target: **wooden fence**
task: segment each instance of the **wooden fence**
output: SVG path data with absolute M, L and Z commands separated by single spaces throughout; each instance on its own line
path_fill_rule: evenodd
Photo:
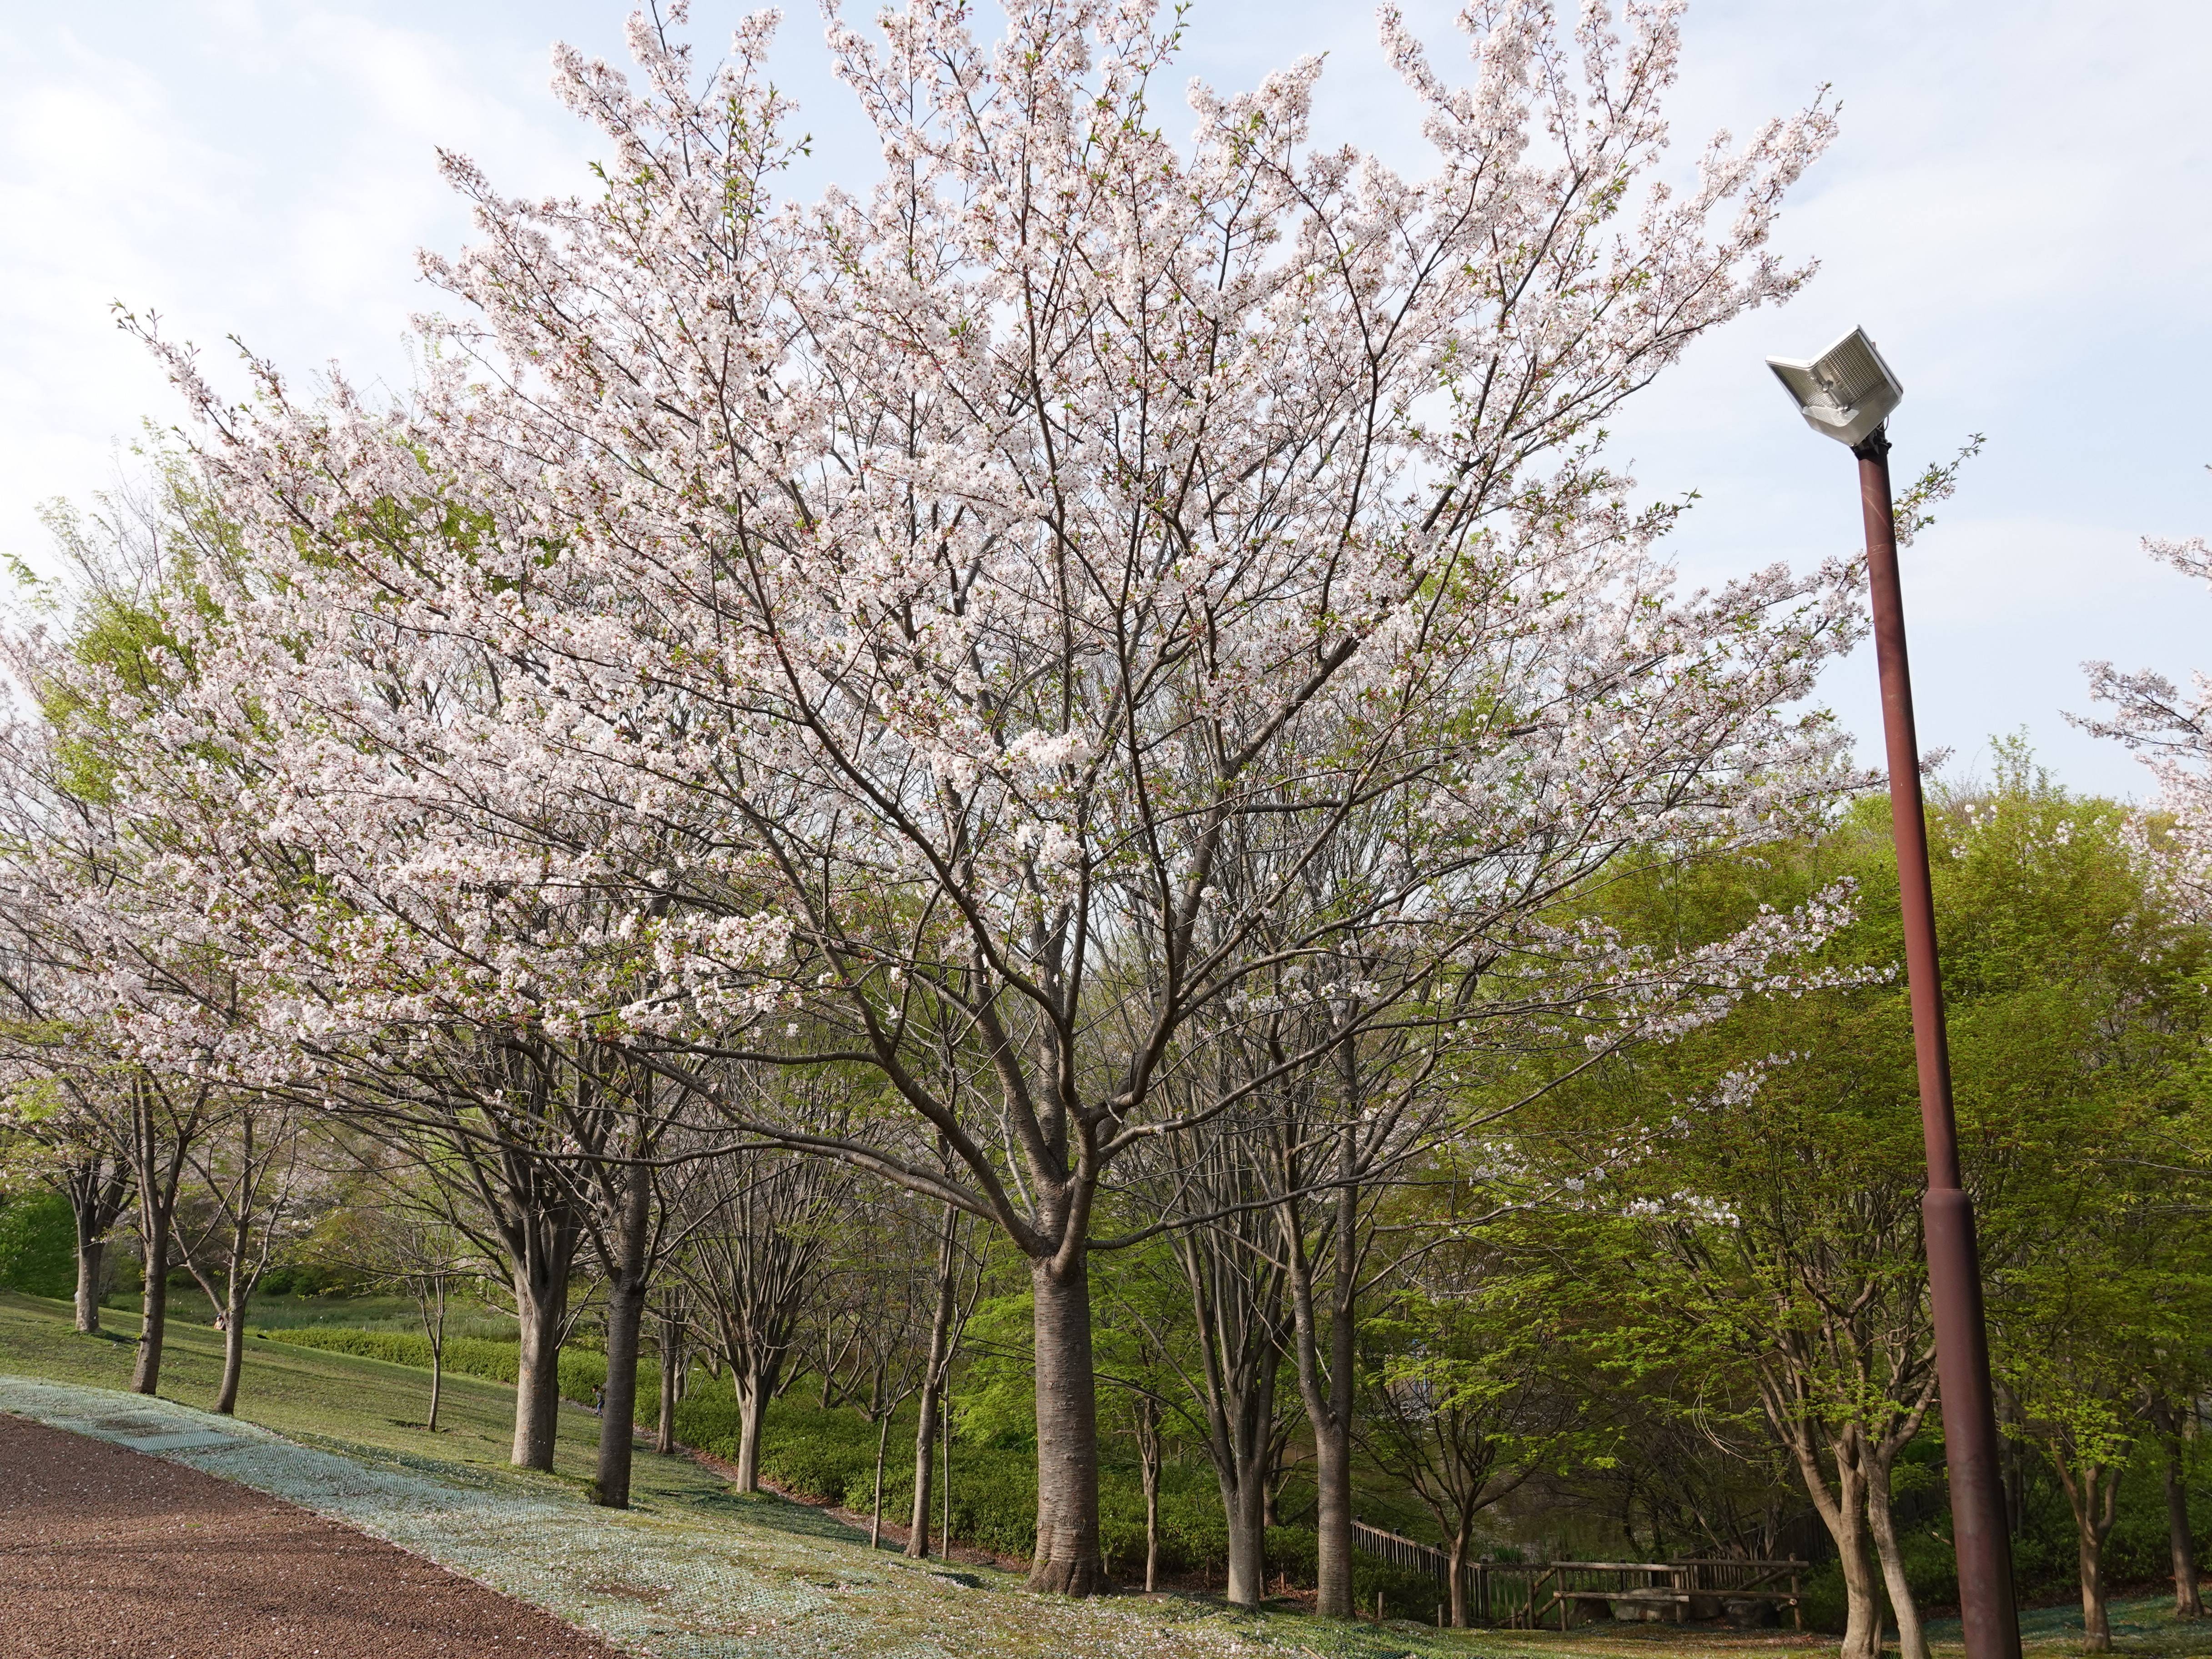
M 1462 1570 L 1468 1623 L 1485 1627 L 1534 1628 L 1555 1616 L 1563 1630 L 1577 1611 L 1604 1617 L 1624 1607 L 1677 1620 L 1717 1614 L 1729 1601 L 1764 1601 L 1789 1607 L 1801 1629 L 1801 1578 L 1808 1564 L 1800 1560 L 1691 1559 L 1662 1563 L 1559 1561 L 1525 1563 L 1468 1562 Z M 1354 1547 L 1407 1571 L 1433 1578 L 1440 1602 L 1449 1601 L 1449 1559 L 1448 1553 L 1393 1533 L 1354 1522 Z M 1425 1607 L 1400 1610 L 1413 1617 L 1425 1617 Z

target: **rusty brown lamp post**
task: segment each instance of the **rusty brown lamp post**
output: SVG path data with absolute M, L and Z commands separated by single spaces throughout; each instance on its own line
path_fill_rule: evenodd
M 1968 1659 L 2020 1659 L 2020 1644 L 1975 1231 L 1970 1200 L 1963 1188 L 1953 1103 L 1919 766 L 1900 588 L 1885 422 L 1902 397 L 1902 387 L 1863 330 L 1855 330 L 1810 362 L 1767 359 L 1810 426 L 1848 446 L 1857 459 L 1929 1181 L 1923 1211 L 1965 1640 Z

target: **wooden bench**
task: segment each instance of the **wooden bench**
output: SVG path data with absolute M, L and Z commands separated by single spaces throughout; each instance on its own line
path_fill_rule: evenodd
M 1799 1592 L 1787 1589 L 1690 1589 L 1656 1586 L 1628 1589 L 1561 1589 L 1553 1590 L 1553 1599 L 1541 1611 L 1546 1613 L 1566 1602 L 1624 1602 L 1632 1605 L 1674 1607 L 1679 1622 L 1686 1622 L 1688 1609 L 1694 1599 L 1726 1603 L 1731 1601 L 1770 1601 L 1796 1607 L 1802 1601 Z M 1540 1623 L 1540 1613 L 1534 1622 Z

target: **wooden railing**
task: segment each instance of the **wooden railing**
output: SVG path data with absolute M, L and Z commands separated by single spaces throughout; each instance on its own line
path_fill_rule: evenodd
M 1790 1607 L 1800 1626 L 1801 1577 L 1808 1565 L 1802 1561 L 1710 1558 L 1658 1563 L 1571 1561 L 1525 1563 L 1468 1562 L 1462 1566 L 1462 1585 L 1468 1623 L 1485 1627 L 1534 1628 L 1555 1613 L 1564 1630 L 1573 1608 L 1626 1603 L 1680 1620 L 1691 1617 L 1698 1601 L 1763 1601 Z M 1353 1546 L 1404 1570 L 1434 1579 L 1439 1601 L 1449 1601 L 1450 1560 L 1446 1553 L 1387 1530 L 1354 1522 Z M 1403 1610 L 1419 1618 L 1426 1609 Z

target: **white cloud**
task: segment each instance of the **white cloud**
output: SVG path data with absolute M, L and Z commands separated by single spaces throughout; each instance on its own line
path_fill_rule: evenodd
M 1865 322 L 1908 384 L 1896 431 L 1900 468 L 1942 457 L 1973 430 L 1990 446 L 1910 558 L 1924 726 L 1964 750 L 2025 719 L 2075 779 L 2099 787 L 2136 787 L 2125 758 L 2069 735 L 2055 711 L 2079 705 L 2081 657 L 2187 666 L 2212 604 L 2156 572 L 2133 550 L 2141 532 L 2212 530 L 2210 459 L 2195 382 L 2211 346 L 2212 222 L 2197 210 L 2212 162 L 2198 81 L 2212 53 L 2212 9 L 2191 0 L 1695 0 L 1674 125 L 1685 164 L 1716 127 L 1742 132 L 1832 82 L 1843 104 L 1843 137 L 1784 220 L 1783 247 L 1824 267 L 1798 303 L 1752 317 L 1704 343 L 1617 422 L 1620 444 L 1654 493 L 1703 492 L 1677 550 L 1695 580 L 1848 549 L 1857 535 L 1848 459 L 1798 426 L 1759 362 Z M 143 354 L 113 330 L 106 303 L 120 296 L 220 354 L 234 331 L 300 375 L 338 357 L 360 379 L 404 383 L 405 319 L 430 298 L 414 279 L 414 248 L 465 241 L 467 219 L 434 175 L 434 145 L 467 151 L 514 193 L 580 188 L 591 139 L 545 90 L 551 35 L 619 59 L 623 0 L 112 0 L 101 6 L 0 12 L 0 548 L 37 552 L 36 501 L 102 485 L 114 437 L 175 409 Z M 1330 54 L 1316 114 L 1322 139 L 1374 146 L 1398 166 L 1419 165 L 1415 112 L 1377 51 L 1369 9 L 1324 0 L 1199 0 L 1184 70 L 1235 88 L 1307 51 Z M 787 22 L 777 70 L 817 149 L 790 180 L 799 190 L 869 170 L 871 141 L 830 76 L 809 7 Z M 1443 71 L 1460 72 L 1449 0 L 1407 5 Z M 1845 664 L 1832 684 L 1840 709 L 1871 735 L 1870 668 Z M 708 57 L 749 0 L 697 0 L 696 39 Z

